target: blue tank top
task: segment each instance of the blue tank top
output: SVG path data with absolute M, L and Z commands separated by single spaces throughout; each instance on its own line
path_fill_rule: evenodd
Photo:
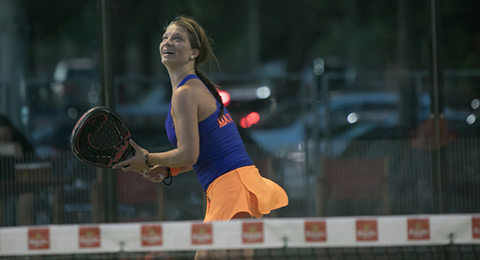
M 243 166 L 253 165 L 253 162 L 246 152 L 245 147 L 234 122 L 226 108 L 224 108 L 224 113 L 220 118 L 218 117 L 220 110 L 220 105 L 217 101 L 217 110 L 205 119 L 198 123 L 200 142 L 200 151 L 198 159 L 193 167 L 196 173 L 198 179 L 205 192 L 212 181 L 223 174 Z M 175 132 L 175 128 L 171 114 L 171 102 L 165 124 L 168 139 L 172 145 L 177 145 L 177 141 Z M 177 87 L 181 87 L 189 80 L 195 78 L 199 79 L 197 75 L 192 74 L 185 77 Z

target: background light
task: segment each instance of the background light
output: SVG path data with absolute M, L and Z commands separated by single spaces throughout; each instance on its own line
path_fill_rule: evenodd
M 476 109 L 480 107 L 480 100 L 478 99 L 473 99 L 471 102 L 471 107 L 474 109 Z
M 358 121 L 358 117 L 356 113 L 355 112 L 353 112 L 349 114 L 348 113 L 347 120 L 350 124 L 356 123 Z
M 226 108 L 230 103 L 231 99 L 231 98 L 230 94 L 227 92 L 222 90 L 218 90 L 220 96 L 222 100 L 222 102 Z
M 271 91 L 269 87 L 267 86 L 262 86 L 258 88 L 257 87 L 256 94 L 259 99 L 266 99 L 271 96 Z
M 256 112 L 251 112 L 251 113 L 244 117 L 240 120 L 240 126 L 243 128 L 248 128 L 255 124 L 259 122 L 260 118 L 260 115 Z
M 473 114 L 471 114 L 466 118 L 466 122 L 470 125 L 474 124 L 476 120 L 476 116 Z

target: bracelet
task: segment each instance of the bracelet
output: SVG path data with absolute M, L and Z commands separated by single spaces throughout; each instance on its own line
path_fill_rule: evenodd
M 152 166 L 153 168 L 153 166 L 149 164 L 149 155 L 148 151 L 145 155 L 145 162 L 147 166 L 151 168 Z

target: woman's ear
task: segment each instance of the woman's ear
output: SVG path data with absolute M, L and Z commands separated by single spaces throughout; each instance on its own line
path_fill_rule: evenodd
M 191 57 L 193 57 L 193 59 L 196 59 L 199 55 L 200 52 L 199 49 L 195 48 L 196 49 L 193 49 Z

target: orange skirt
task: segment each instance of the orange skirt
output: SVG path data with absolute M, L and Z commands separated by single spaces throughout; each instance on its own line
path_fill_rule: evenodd
M 284 189 L 274 182 L 261 176 L 258 170 L 255 166 L 245 166 L 226 173 L 214 180 L 209 186 L 206 193 L 207 197 L 207 207 L 204 222 L 223 220 L 231 220 L 237 213 L 244 212 L 248 213 L 254 217 L 259 218 L 275 209 L 288 205 L 288 197 Z

